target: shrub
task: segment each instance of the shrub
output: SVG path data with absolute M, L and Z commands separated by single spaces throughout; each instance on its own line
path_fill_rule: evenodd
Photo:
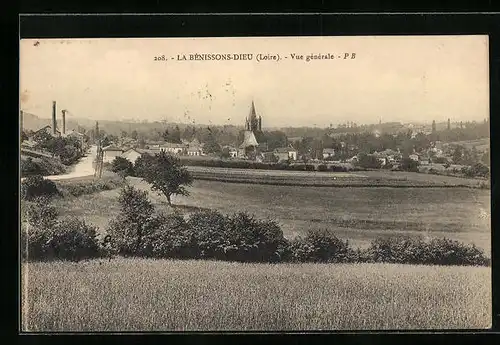
M 378 169 L 381 167 L 381 163 L 375 156 L 366 154 L 367 153 L 360 153 L 358 156 L 358 161 L 357 159 L 356 165 L 363 168 Z
M 413 160 L 409 158 L 404 158 L 401 162 L 400 166 L 402 170 L 412 172 L 418 172 L 418 162 Z
M 469 245 L 456 241 L 444 238 L 442 239 L 433 239 L 427 242 L 420 238 L 416 238 L 405 236 L 397 236 L 395 237 L 383 238 L 375 239 L 371 244 L 364 254 L 367 261 L 374 262 L 381 262 L 405 264 L 445 265 L 487 265 L 489 261 L 481 250 L 473 245 Z
M 37 197 L 50 197 L 60 194 L 54 182 L 46 179 L 39 175 L 27 176 L 26 179 L 22 181 L 21 186 L 21 198 L 27 200 L 32 200 Z
M 117 253 L 126 256 L 130 256 L 141 255 L 143 237 L 147 236 L 157 224 L 157 220 L 153 216 L 154 208 L 147 195 L 147 192 L 138 190 L 131 186 L 125 186 L 121 191 L 118 200 L 121 207 L 121 211 L 115 218 L 110 221 L 108 228 L 108 233 L 111 239 L 111 247 Z
M 337 238 L 331 231 L 324 229 L 315 229 L 309 231 L 305 237 L 298 237 L 290 242 L 288 253 L 288 259 L 293 262 L 347 262 L 351 261 L 354 254 L 347 241 L 345 242 Z
M 489 168 L 485 165 L 481 163 L 477 163 L 472 166 L 468 168 L 463 167 L 462 171 L 466 176 L 471 177 L 487 177 L 489 174 Z
M 50 238 L 50 230 L 56 225 L 58 213 L 55 207 L 51 205 L 46 198 L 36 198 L 34 202 L 22 201 L 21 204 L 21 254 L 24 259 L 39 259 L 47 257 L 47 251 L 48 249 L 46 245 Z
M 21 229 L 21 244 L 22 258 L 30 260 L 44 260 L 59 259 L 76 261 L 89 258 L 98 257 L 100 254 L 100 249 L 97 237 L 97 229 L 81 220 L 73 217 L 57 220 L 57 213 L 54 207 L 42 200 L 38 200 L 34 203 L 25 204 L 24 210 L 24 216 L 26 220 Z
M 131 162 L 125 158 L 118 156 L 112 161 L 111 166 L 111 171 L 112 171 L 119 174 L 124 177 L 127 176 L 133 176 L 134 174 L 134 167 L 132 163 L 133 162 Z
M 142 241 L 139 254 L 145 256 L 159 258 L 167 258 L 190 259 L 198 257 L 198 249 L 195 240 L 193 231 L 181 215 L 174 214 L 172 215 L 156 215 L 151 218 L 148 223 L 149 231 L 146 231 Z
M 426 243 L 420 238 L 415 238 L 407 236 L 394 236 L 396 237 L 378 238 L 372 241 L 365 254 L 367 261 L 373 262 L 377 262 L 409 264 L 417 264 L 425 261 L 426 253 Z
M 100 255 L 100 249 L 97 237 L 97 228 L 91 225 L 86 224 L 86 222 L 75 217 L 70 217 L 57 222 L 54 228 L 49 233 L 50 238 L 46 245 L 47 246 L 48 258 L 65 259 L 75 261 L 97 257 Z
M 21 160 L 20 168 L 21 174 L 21 176 L 39 175 L 43 175 L 44 173 L 43 169 L 35 162 L 33 160 L 30 156 L 25 159 Z
M 319 166 L 318 164 L 317 171 L 323 172 L 328 171 L 328 169 L 327 165 L 323 164 L 320 164 Z
M 211 210 L 205 211 L 197 212 L 190 216 L 188 222 L 188 226 L 192 229 L 198 250 L 199 256 L 202 258 L 224 259 L 224 254 L 225 232 L 227 221 L 226 217 L 219 212 Z
M 458 241 L 443 238 L 438 239 L 432 239 L 428 244 L 428 252 L 424 264 L 449 265 L 466 265 L 485 266 L 489 264 L 489 260 L 485 255 L 483 251 L 472 244 L 472 245 L 465 244 Z
M 244 212 L 240 212 L 228 217 L 226 223 L 225 236 L 222 250 L 225 254 L 225 259 L 230 261 L 253 262 L 270 262 L 279 261 L 282 252 L 285 248 L 285 242 L 281 228 L 274 220 L 258 220 Z

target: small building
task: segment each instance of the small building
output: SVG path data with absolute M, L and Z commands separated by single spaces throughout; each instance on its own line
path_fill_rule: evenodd
M 335 156 L 335 149 L 331 148 L 324 148 L 322 153 L 323 155 L 323 159 L 327 159 L 331 158 Z
M 225 146 L 221 149 L 223 149 L 223 151 L 227 151 L 230 158 L 237 158 L 238 156 L 238 150 L 235 148 L 231 146 Z
M 135 164 L 136 160 L 144 153 L 139 149 L 131 148 L 122 153 L 122 157 L 126 159 Z
M 187 144 L 183 144 L 187 146 L 187 147 L 186 151 L 188 156 L 200 156 L 204 155 L 203 150 L 203 146 L 195 137 L 192 141 Z
M 290 160 L 294 161 L 297 160 L 298 152 L 294 148 L 290 147 L 280 147 L 282 148 L 277 148 L 274 150 L 274 154 L 278 157 L 278 161 L 285 161 Z
M 52 128 L 52 126 L 48 125 L 45 126 L 39 129 L 33 133 L 32 138 L 37 136 L 38 135 L 42 132 L 46 132 L 47 134 L 52 135 L 54 136 Z M 61 136 L 61 132 L 56 128 L 55 135 L 56 137 L 60 137 Z
M 107 146 L 102 149 L 103 153 L 103 162 L 108 163 L 106 162 L 111 162 L 117 157 L 122 156 L 123 152 L 123 150 L 122 149 L 118 147 L 113 145 L 108 145 L 110 146 Z
M 78 141 L 79 142 L 82 149 L 84 148 L 85 140 L 85 135 L 77 131 L 73 130 L 72 130 L 64 134 L 63 135 L 63 136 L 68 138 L 72 138 Z
M 185 144 L 177 143 L 167 143 L 159 145 L 159 149 L 169 153 L 177 155 L 181 155 L 185 153 L 187 150 L 187 148 Z

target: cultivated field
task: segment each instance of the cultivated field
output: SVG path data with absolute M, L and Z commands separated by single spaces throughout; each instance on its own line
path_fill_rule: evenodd
M 409 266 L 377 264 L 336 265 L 318 264 L 243 264 L 203 261 L 179 261 L 132 259 L 114 259 L 109 261 L 34 263 L 24 264 L 23 271 L 28 280 L 22 296 L 29 302 L 23 304 L 23 329 L 31 331 L 170 331 L 193 330 L 340 330 L 372 329 L 432 329 L 491 328 L 491 306 L 490 269 L 474 267 Z
M 274 170 L 224 168 L 189 166 L 188 169 L 196 179 L 225 182 L 297 186 L 320 186 L 347 187 L 352 186 L 365 187 L 378 187 L 382 186 L 391 187 L 454 187 L 458 186 L 465 187 L 477 187 L 483 184 L 489 185 L 489 181 L 482 179 L 472 179 L 449 176 L 406 172 L 380 171 L 382 170 L 370 171 L 348 172 L 317 172 Z
M 377 237 L 400 234 L 435 237 L 445 237 L 473 244 L 483 248 L 489 256 L 491 245 L 490 207 L 490 190 L 460 188 L 367 188 L 363 187 L 349 188 L 300 187 L 266 185 L 258 185 L 196 180 L 190 189 L 191 195 L 187 197 L 177 196 L 173 198 L 176 212 L 186 213 L 203 208 L 216 209 L 224 213 L 247 211 L 259 218 L 276 218 L 280 223 L 286 237 L 291 238 L 304 233 L 311 227 L 333 229 L 340 238 L 347 239 L 356 246 L 364 246 Z M 69 197 L 53 201 L 62 214 L 80 216 L 104 230 L 110 220 L 119 210 L 118 197 L 119 189 L 115 189 L 73 198 Z M 157 208 L 169 212 L 165 198 L 151 191 L 148 185 L 137 178 L 128 178 L 129 183 L 141 189 L 149 190 L 151 199 Z

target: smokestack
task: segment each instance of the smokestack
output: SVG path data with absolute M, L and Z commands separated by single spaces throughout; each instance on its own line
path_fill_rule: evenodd
M 55 136 L 56 134 L 56 124 L 57 126 L 56 119 L 56 101 L 53 101 L 52 118 L 52 131 Z
M 66 110 L 62 110 L 62 134 L 64 135 L 66 131 L 65 118 Z
M 22 109 L 20 112 L 20 130 L 22 133 L 23 129 L 23 117 L 24 115 Z

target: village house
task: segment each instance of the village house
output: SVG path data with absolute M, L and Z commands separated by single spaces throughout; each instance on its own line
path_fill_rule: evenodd
M 134 148 L 130 148 L 122 153 L 122 157 L 126 159 L 135 164 L 136 160 L 143 154 L 142 150 Z
M 280 147 L 282 148 L 277 148 L 274 150 L 274 154 L 278 157 L 278 161 L 285 161 L 290 160 L 294 161 L 297 160 L 297 156 L 298 154 L 297 150 L 291 147 Z
M 120 148 L 114 145 L 111 145 L 107 146 L 102 149 L 103 153 L 103 161 L 104 163 L 108 163 L 112 162 L 115 158 L 120 156 L 124 153 L 123 152 L 122 148 Z
M 184 154 L 187 150 L 187 148 L 185 144 L 175 143 L 165 143 L 160 145 L 158 146 L 160 147 L 153 147 L 175 155 L 180 155 Z
M 323 155 L 323 159 L 327 159 L 331 158 L 335 156 L 335 149 L 331 148 L 324 148 L 322 153 Z
M 202 156 L 204 155 L 203 150 L 203 146 L 195 137 L 193 140 L 186 145 L 187 147 L 186 151 L 188 156 Z
M 230 158 L 237 158 L 238 156 L 238 150 L 235 148 L 231 146 L 227 146 L 227 145 L 223 147 L 223 150 L 227 150 L 228 153 Z
M 34 132 L 31 138 L 35 137 L 43 132 L 44 132 L 47 134 L 51 135 L 58 137 L 62 136 L 61 135 L 61 133 L 56 127 L 55 134 L 55 136 L 54 134 L 52 128 L 52 126 L 48 125 L 47 125 L 43 127 Z

